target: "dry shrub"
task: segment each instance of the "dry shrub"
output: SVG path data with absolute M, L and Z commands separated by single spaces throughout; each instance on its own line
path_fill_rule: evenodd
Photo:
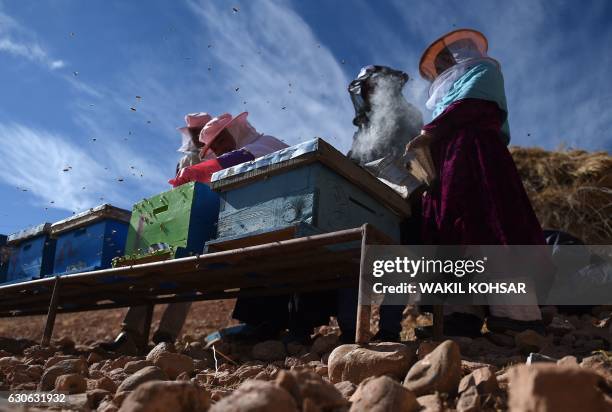
M 510 150 L 524 183 L 525 188 L 540 222 L 545 229 L 560 229 L 579 237 L 588 244 L 612 244 L 612 156 L 605 152 L 589 152 L 578 150 L 547 151 L 539 148 L 510 147 Z

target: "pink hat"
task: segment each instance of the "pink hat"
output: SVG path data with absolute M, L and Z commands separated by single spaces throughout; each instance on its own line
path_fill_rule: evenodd
M 187 129 L 197 127 L 201 127 L 207 124 L 213 117 L 207 113 L 203 112 L 199 112 L 197 113 L 193 113 L 185 115 L 185 120 L 186 126 L 177 129 L 181 131 L 186 131 Z
M 244 112 L 234 117 L 229 113 L 225 113 L 212 119 L 206 123 L 199 135 L 199 141 L 204 144 L 203 148 L 201 150 L 201 156 L 204 156 L 214 141 L 219 135 L 221 131 L 227 128 L 237 121 L 248 116 L 248 112 Z

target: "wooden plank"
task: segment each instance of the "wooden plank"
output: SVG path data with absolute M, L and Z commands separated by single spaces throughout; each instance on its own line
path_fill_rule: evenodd
M 208 244 L 208 251 L 211 252 L 225 251 L 233 249 L 242 248 L 255 245 L 278 242 L 294 238 L 297 230 L 297 226 L 291 226 L 285 227 L 279 230 L 271 231 L 229 240 L 221 242 Z

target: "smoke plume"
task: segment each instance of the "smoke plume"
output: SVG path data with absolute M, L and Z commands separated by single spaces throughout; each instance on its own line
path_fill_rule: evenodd
M 411 139 L 419 134 L 423 125 L 422 114 L 415 106 L 407 102 L 402 93 L 402 82 L 398 81 L 396 76 L 380 75 L 370 80 L 374 85 L 370 100 L 371 109 L 367 114 L 368 120 L 355 134 L 351 150 L 351 158 L 362 164 L 390 155 L 397 157 L 403 155 L 406 145 Z

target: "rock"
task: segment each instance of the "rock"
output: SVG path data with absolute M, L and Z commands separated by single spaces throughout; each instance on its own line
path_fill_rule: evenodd
M 62 392 L 66 392 L 70 394 L 83 393 L 87 390 L 87 384 L 86 379 L 82 376 L 78 374 L 67 374 L 58 376 L 55 382 L 55 390 Z
M 462 371 L 461 366 L 461 356 L 459 348 L 457 344 L 451 340 L 447 340 L 442 343 L 433 351 L 415 364 L 409 371 L 404 381 L 404 386 L 413 392 L 417 396 L 425 395 L 437 391 L 451 393 L 455 393 L 461 378 Z
M 182 353 L 196 360 L 201 361 L 208 367 L 214 367 L 214 357 L 212 351 L 209 349 L 205 349 L 201 342 L 190 342 Z
M 72 360 L 79 359 L 79 358 L 72 355 L 56 355 L 47 359 L 44 365 L 44 369 L 47 369 L 55 365 L 61 361 L 66 360 Z
M 174 380 L 179 375 L 184 372 L 191 374 L 194 369 L 193 359 L 186 355 L 165 351 L 158 351 L 152 356 L 147 356 L 147 360 L 151 362 L 156 366 L 162 369 L 167 374 L 169 379 Z
M 481 405 L 480 396 L 475 386 L 470 386 L 468 389 L 461 393 L 456 406 L 457 412 L 477 412 L 481 410 Z
M 336 383 L 347 380 L 352 382 L 357 385 L 367 378 L 373 376 L 387 375 L 398 379 L 402 379 L 414 361 L 415 355 L 407 346 L 399 343 L 381 342 L 383 343 L 374 343 L 366 346 L 362 346 L 354 344 L 348 345 L 342 345 L 336 348 L 330 356 L 328 362 L 329 378 L 332 383 Z
M 287 345 L 287 352 L 290 356 L 294 356 L 298 357 L 308 352 L 308 348 L 305 346 L 299 343 L 295 342 L 289 342 Z
M 163 381 L 168 380 L 167 374 L 160 368 L 156 366 L 148 366 L 127 377 L 119 386 L 116 392 L 132 391 L 136 389 L 140 385 L 150 381 L 159 380 Z
M 80 393 L 78 394 L 73 394 L 66 397 L 66 402 L 60 404 L 63 411 L 87 411 L 91 410 L 90 400 L 87 395 L 87 393 Z
M 166 342 L 161 342 L 152 349 L 151 350 L 147 355 L 146 360 L 153 362 L 153 359 L 157 357 L 158 353 L 163 352 L 176 352 L 176 350 L 173 344 Z
M 357 385 L 349 381 L 343 381 L 339 382 L 334 385 L 343 396 L 344 398 L 348 399 L 353 395 L 357 388 Z
M 576 357 L 574 356 L 569 355 L 562 358 L 557 361 L 557 365 L 562 366 L 578 366 L 578 362 Z
M 538 352 L 547 345 L 548 342 L 546 338 L 542 336 L 533 330 L 528 329 L 516 334 L 514 337 L 516 347 L 517 347 L 522 354 L 527 355 L 532 352 Z
M 417 356 L 419 361 L 420 360 L 430 353 L 438 346 L 440 342 L 430 341 L 424 341 L 419 344 L 417 351 Z
M 284 344 L 280 341 L 272 340 L 261 342 L 254 345 L 252 351 L 252 357 L 259 360 L 266 361 L 276 361 L 285 359 L 286 353 Z
M 310 351 L 317 354 L 321 355 L 327 352 L 331 352 L 338 345 L 339 341 L 339 336 L 335 334 L 325 335 L 319 336 L 315 339 L 313 343 Z
M 268 411 L 283 412 L 297 412 L 298 409 L 292 396 L 284 389 L 270 382 L 254 380 L 250 380 L 245 382 L 240 386 L 229 396 L 225 397 L 211 407 L 210 412 L 264 412 Z
M 237 369 L 234 373 L 241 382 L 248 379 L 253 378 L 265 370 L 265 366 L 260 364 L 244 364 Z
M 610 361 L 608 357 L 601 353 L 597 354 L 583 358 L 581 364 L 580 362 L 580 367 L 589 369 L 594 371 L 599 374 L 605 378 L 609 387 L 612 387 L 612 361 Z
M 92 364 L 98 363 L 104 360 L 104 357 L 100 354 L 96 352 L 91 352 L 87 358 L 87 363 L 90 365 L 94 365 Z
M 139 360 L 135 361 L 131 361 L 126 363 L 123 368 L 126 373 L 131 374 L 132 374 L 148 366 L 154 366 L 153 362 L 152 362 L 148 360 Z
M 478 369 L 480 369 L 484 367 L 489 368 L 493 371 L 497 371 L 494 365 L 489 364 L 480 362 L 476 362 L 468 361 L 464 359 L 462 359 L 461 363 L 463 372 L 465 375 L 469 374 Z
M 417 401 L 422 409 L 418 412 L 444 412 L 444 407 L 443 402 L 438 393 L 428 395 L 424 395 L 417 398 Z
M 521 365 L 512 367 L 509 372 L 508 406 L 510 411 L 550 411 L 561 412 L 578 411 L 600 412 L 607 411 L 603 394 L 598 388 L 598 384 L 602 384 L 602 377 L 595 372 L 578 367 L 566 366 L 560 366 L 553 364 L 535 364 L 533 365 Z
M 43 391 L 48 391 L 54 388 L 56 379 L 61 375 L 74 374 L 78 374 L 84 377 L 88 376 L 88 370 L 86 361 L 80 357 L 79 359 L 67 359 L 59 361 L 51 367 L 45 370 L 38 386 L 38 390 Z
M 310 408 L 316 407 L 322 410 L 334 410 L 348 405 L 348 403 L 335 386 L 323 380 L 322 376 L 310 371 L 305 370 L 303 371 L 281 371 L 276 378 L 276 384 L 290 393 L 299 409 L 300 405 L 304 409 L 303 403 L 308 401 Z
M 459 383 L 458 392 L 461 393 L 467 390 L 471 387 L 474 386 L 479 394 L 488 394 L 496 391 L 500 388 L 493 370 L 487 367 L 484 367 L 476 370 L 470 374 L 463 377 Z
M 123 369 L 119 368 L 118 368 L 106 373 L 106 376 L 112 380 L 118 385 L 119 385 L 126 379 L 127 379 L 129 375 L 125 373 Z
M 110 392 L 102 389 L 95 389 L 93 390 L 87 390 L 86 394 L 88 401 L 89 406 L 93 409 L 97 409 L 102 401 L 107 397 L 110 398 L 111 394 Z
M 114 381 L 107 377 L 104 376 L 98 379 L 92 379 L 88 380 L 87 384 L 88 390 L 94 390 L 98 389 L 107 391 L 114 394 L 117 390 L 117 386 Z
M 573 332 L 576 328 L 568 320 L 561 318 L 557 316 L 553 318 L 552 322 L 546 327 L 546 331 L 553 334 L 553 335 L 563 337 L 561 336 L 567 335 Z
M 115 359 L 107 360 L 101 368 L 100 367 L 101 371 L 105 372 L 113 370 L 120 368 L 124 368 L 126 364 L 132 361 L 136 361 L 140 360 L 139 358 L 130 356 L 121 356 Z
M 420 408 L 415 395 L 396 381 L 388 376 L 369 377 L 361 383 L 349 400 L 353 403 L 349 411 L 353 412 L 411 412 L 419 410 Z
M 11 357 L 6 357 L 0 358 L 0 369 L 11 368 L 24 363 L 16 357 L 9 356 Z
M 205 390 L 190 382 L 185 382 L 153 381 L 142 384 L 127 397 L 123 402 L 120 411 L 125 412 L 166 412 L 168 411 L 179 412 L 206 411 L 209 407 L 210 403 L 210 398 L 208 394 Z

